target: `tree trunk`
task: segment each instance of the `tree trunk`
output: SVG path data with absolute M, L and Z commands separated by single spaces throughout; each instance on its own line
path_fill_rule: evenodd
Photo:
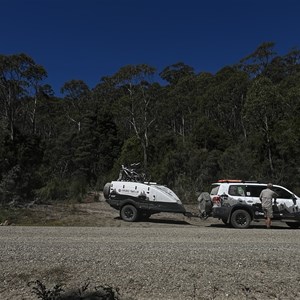
M 265 118 L 265 124 L 266 136 L 267 142 L 268 156 L 269 164 L 271 172 L 273 173 L 274 170 L 272 156 L 271 145 L 269 133 L 268 126 L 268 120 L 266 115 Z
M 147 163 L 148 165 L 147 156 L 147 147 L 145 143 L 143 142 L 142 141 L 143 155 L 143 159 L 144 171 L 147 172 Z

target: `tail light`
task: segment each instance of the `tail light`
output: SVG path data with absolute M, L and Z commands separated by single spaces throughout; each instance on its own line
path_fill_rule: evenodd
M 219 196 L 214 196 L 212 199 L 213 205 L 220 206 L 221 204 L 221 197 Z

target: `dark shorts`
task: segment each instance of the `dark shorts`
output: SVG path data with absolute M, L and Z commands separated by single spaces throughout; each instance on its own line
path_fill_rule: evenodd
M 273 218 L 273 210 L 270 206 L 270 208 L 264 207 L 263 209 L 264 213 L 264 217 L 267 218 Z

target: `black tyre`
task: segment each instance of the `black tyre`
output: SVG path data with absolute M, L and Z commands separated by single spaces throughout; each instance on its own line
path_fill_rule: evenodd
M 287 225 L 292 228 L 296 229 L 300 227 L 300 223 L 296 222 L 286 222 Z
M 246 211 L 242 209 L 237 209 L 239 210 L 234 211 L 231 216 L 231 223 L 234 228 L 244 229 L 249 227 L 251 222 L 251 218 L 250 214 Z
M 121 208 L 120 215 L 123 220 L 129 222 L 133 222 L 137 220 L 138 216 L 138 212 L 136 208 L 132 205 L 128 204 Z

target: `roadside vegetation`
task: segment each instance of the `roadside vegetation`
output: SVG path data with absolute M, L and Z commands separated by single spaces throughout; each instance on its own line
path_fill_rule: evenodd
M 96 286 L 92 288 L 89 281 L 87 281 L 80 287 L 77 290 L 65 292 L 63 285 L 57 284 L 50 288 L 47 287 L 42 281 L 37 280 L 28 284 L 32 289 L 32 294 L 35 295 L 35 299 L 46 300 L 95 300 L 99 299 L 104 300 L 116 300 L 120 299 L 120 295 L 118 289 L 114 289 L 114 288 L 110 286 L 102 285 Z
M 53 203 L 54 204 L 44 205 L 42 204 L 31 207 L 2 207 L 0 211 L 0 225 L 5 226 L 9 225 L 34 226 L 77 226 L 75 225 L 86 226 L 91 225 L 88 221 L 83 222 L 79 209 L 75 205 L 71 204 Z
M 148 179 L 167 185 L 176 192 L 185 203 L 195 198 L 197 192 L 205 190 L 211 183 L 221 178 L 268 181 L 282 185 L 300 195 L 300 130 L 300 50 L 294 49 L 285 54 L 277 54 L 273 42 L 266 42 L 232 66 L 224 66 L 215 75 L 204 71 L 196 72 L 193 67 L 181 62 L 168 66 L 159 72 L 153 67 L 145 64 L 124 66 L 117 73 L 102 78 L 95 87 L 90 88 L 81 80 L 73 79 L 62 84 L 62 96 L 56 96 L 47 81 L 47 71 L 26 54 L 0 55 L 0 204 L 4 207 L 25 206 L 32 202 L 40 204 L 71 199 L 81 202 L 89 191 L 100 191 L 106 182 L 117 178 L 120 166 L 141 161 L 141 167 L 148 175 Z M 10 211 L 13 222 L 19 212 Z M 24 207 L 24 216 L 28 213 Z

